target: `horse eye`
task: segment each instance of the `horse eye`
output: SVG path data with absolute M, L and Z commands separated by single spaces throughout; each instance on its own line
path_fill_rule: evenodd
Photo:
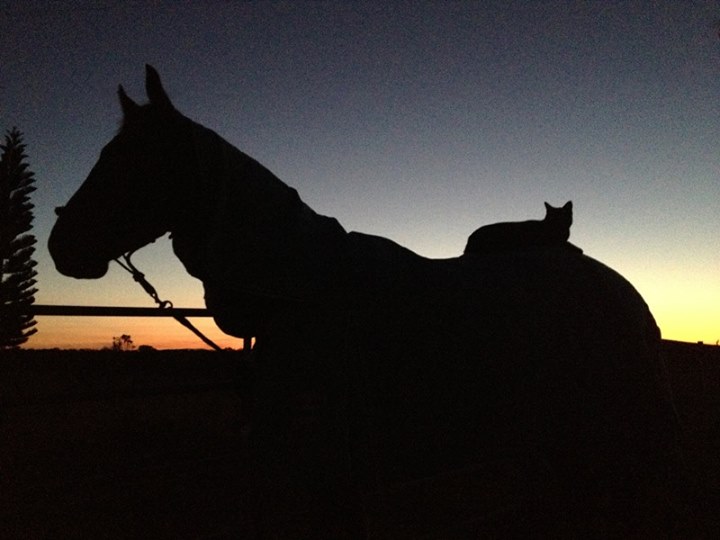
M 66 207 L 56 207 L 54 211 L 55 211 L 56 216 L 60 216 L 62 212 L 65 208 Z

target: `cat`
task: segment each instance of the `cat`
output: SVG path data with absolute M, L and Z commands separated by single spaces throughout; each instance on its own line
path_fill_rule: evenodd
M 480 254 L 523 249 L 537 247 L 562 245 L 574 248 L 568 241 L 572 219 L 572 201 L 568 201 L 562 208 L 556 208 L 545 202 L 546 214 L 544 220 L 530 220 L 522 222 L 507 222 L 491 224 L 481 227 L 472 233 L 468 239 L 464 254 Z

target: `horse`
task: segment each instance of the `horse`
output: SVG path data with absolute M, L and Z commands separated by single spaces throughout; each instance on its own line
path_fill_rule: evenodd
M 670 476 L 678 451 L 676 424 L 667 377 L 659 352 L 660 332 L 644 299 L 624 277 L 581 251 L 561 244 L 531 246 L 439 259 L 426 258 L 388 239 L 345 230 L 336 219 L 317 214 L 287 185 L 261 164 L 175 108 L 154 68 L 146 66 L 147 104 L 139 105 L 118 87 L 122 124 L 77 192 L 58 210 L 48 248 L 58 272 L 75 278 L 96 279 L 106 274 L 109 262 L 170 232 L 173 250 L 189 274 L 203 282 L 206 306 L 221 329 L 232 336 L 257 336 L 256 418 L 253 425 L 257 529 L 278 537 L 302 520 L 311 537 L 387 538 L 440 537 L 463 522 L 472 530 L 509 535 L 607 537 L 666 531 L 675 514 Z

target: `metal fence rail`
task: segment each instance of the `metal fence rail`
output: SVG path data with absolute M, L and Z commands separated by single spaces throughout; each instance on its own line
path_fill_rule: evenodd
M 28 307 L 27 312 L 36 316 L 101 316 L 124 317 L 210 317 L 212 316 L 208 310 L 204 308 L 183 308 L 161 309 L 157 307 L 130 307 L 108 306 L 85 306 L 63 305 L 42 305 L 34 304 Z

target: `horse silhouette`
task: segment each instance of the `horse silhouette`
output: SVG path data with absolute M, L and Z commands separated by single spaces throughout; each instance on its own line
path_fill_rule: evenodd
M 505 534 L 608 536 L 654 531 L 670 520 L 668 475 L 677 448 L 675 421 L 659 351 L 659 330 L 643 299 L 628 281 L 599 262 L 560 243 L 547 242 L 444 259 L 427 259 L 385 238 L 345 230 L 337 220 L 317 214 L 267 168 L 175 109 L 153 67 L 146 67 L 147 104 L 138 105 L 119 87 L 124 122 L 118 134 L 107 144 L 85 182 L 59 212 L 48 245 L 58 271 L 77 278 L 101 278 L 111 260 L 139 248 L 170 231 L 174 251 L 188 272 L 203 282 L 206 304 L 221 329 L 235 336 L 258 336 L 256 398 L 253 439 L 258 531 L 276 531 L 300 514 L 316 537 L 336 537 L 341 528 L 351 537 L 420 537 L 428 531 L 407 533 L 407 523 L 425 521 L 438 530 L 462 522 L 501 522 Z M 480 470 L 482 478 L 501 478 L 491 497 L 435 499 L 424 506 L 417 501 L 406 520 L 394 516 L 387 490 L 421 478 L 447 478 Z

